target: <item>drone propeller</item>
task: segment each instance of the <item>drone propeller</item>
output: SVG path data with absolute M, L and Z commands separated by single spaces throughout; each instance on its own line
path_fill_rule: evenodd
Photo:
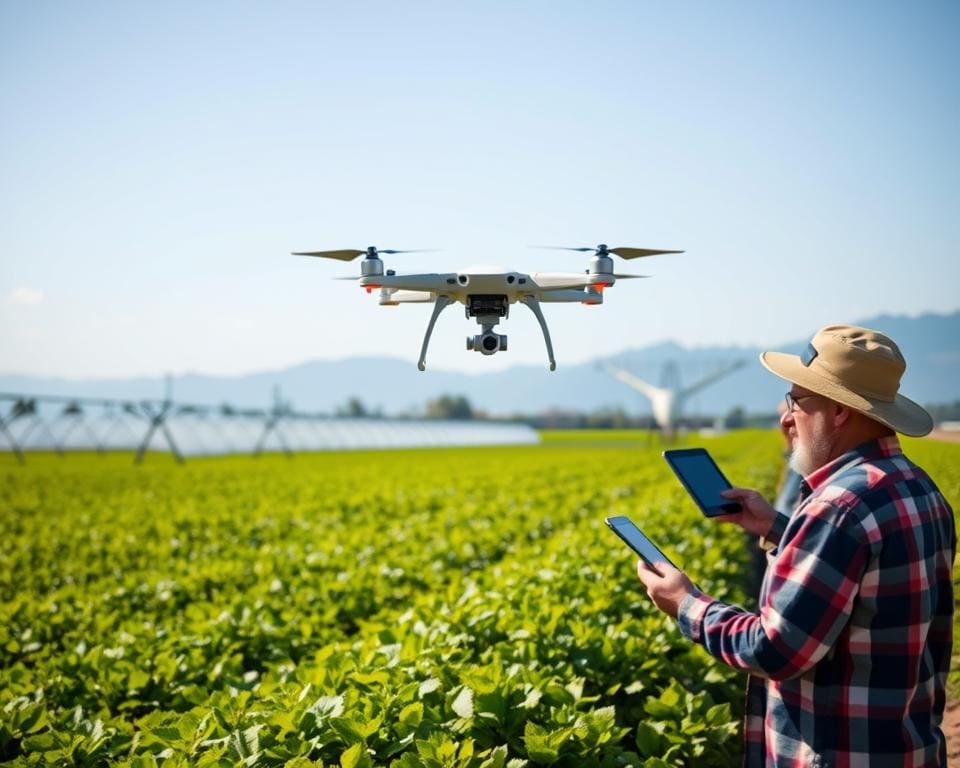
M 677 250 L 647 249 L 623 247 L 609 248 L 604 244 L 600 244 L 595 247 L 574 247 L 552 246 L 530 246 L 537 248 L 545 249 L 564 250 L 578 252 L 594 252 L 598 255 L 604 255 L 611 253 L 621 256 L 622 258 L 629 259 L 664 254 L 684 253 L 684 251 Z
M 589 247 L 570 247 L 560 246 L 538 245 L 532 245 L 531 248 L 554 250 L 562 250 L 580 252 L 586 252 L 595 251 L 597 248 Z
M 609 249 L 609 252 L 614 253 L 625 259 L 631 259 L 656 255 L 684 253 L 682 250 L 647 249 L 620 247 Z
M 359 256 L 364 255 L 370 258 L 378 258 L 378 254 L 386 254 L 391 255 L 398 254 L 422 252 L 432 252 L 436 249 L 424 249 L 406 250 L 384 249 L 378 250 L 376 247 L 372 246 L 364 250 L 350 249 L 308 252 L 293 252 L 292 255 L 328 258 L 344 261 L 351 261 Z
M 293 252 L 292 255 L 329 258 L 345 261 L 350 261 L 365 253 L 365 251 L 351 249 L 349 250 L 321 251 L 315 252 Z

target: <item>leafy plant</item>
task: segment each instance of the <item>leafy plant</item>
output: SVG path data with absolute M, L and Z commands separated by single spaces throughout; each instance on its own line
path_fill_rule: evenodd
M 633 572 L 634 558 L 604 529 L 603 516 L 629 514 L 714 596 L 746 604 L 749 551 L 737 529 L 703 520 L 644 435 L 621 433 L 603 442 L 550 438 L 540 447 L 338 453 L 196 460 L 182 468 L 158 459 L 134 468 L 128 455 L 33 457 L 25 468 L 0 459 L 0 759 L 16 765 L 220 766 L 392 766 L 399 768 L 562 766 L 727 766 L 737 760 L 742 679 L 691 644 L 649 602 Z M 744 432 L 709 441 L 709 447 L 732 480 L 770 492 L 780 469 L 778 435 Z M 957 502 L 960 447 L 916 441 L 917 457 Z

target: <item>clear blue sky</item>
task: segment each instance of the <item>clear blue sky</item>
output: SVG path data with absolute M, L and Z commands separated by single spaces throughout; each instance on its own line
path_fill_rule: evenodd
M 528 243 L 684 248 L 688 253 L 621 265 L 656 277 L 615 286 L 603 307 L 550 305 L 546 311 L 560 365 L 668 338 L 690 345 L 733 343 L 774 345 L 807 335 L 821 324 L 889 312 L 953 311 L 960 307 L 960 2 L 849 2 L 845 3 L 437 2 L 36 2 L 4 0 L 0 16 L 0 372 L 88 377 L 183 372 L 236 373 L 280 367 L 315 358 L 386 354 L 415 362 L 430 307 L 381 308 L 355 286 L 328 278 L 357 273 L 357 266 L 288 256 L 291 251 L 361 247 L 446 249 L 394 259 L 387 267 L 451 271 L 470 264 L 501 264 L 525 271 L 585 268 L 581 254 L 529 250 Z M 463 338 L 478 328 L 455 306 L 442 315 L 427 362 L 431 367 L 474 371 L 545 360 L 539 329 L 527 308 L 516 306 L 501 329 L 510 335 L 510 352 L 490 359 L 465 351 Z

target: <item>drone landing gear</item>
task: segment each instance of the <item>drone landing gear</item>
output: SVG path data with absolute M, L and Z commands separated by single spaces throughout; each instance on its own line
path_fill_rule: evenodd
M 420 371 L 425 371 L 425 359 L 428 346 L 435 324 L 439 315 L 449 304 L 453 303 L 453 299 L 445 295 L 438 295 L 435 301 L 433 311 L 425 333 L 420 355 L 417 366 Z
M 547 325 L 541 309 L 539 300 L 534 295 L 527 295 L 520 298 L 519 301 L 529 307 L 537 319 L 541 328 L 544 338 L 550 365 L 549 364 L 550 371 L 555 371 L 556 365 L 551 340 Z

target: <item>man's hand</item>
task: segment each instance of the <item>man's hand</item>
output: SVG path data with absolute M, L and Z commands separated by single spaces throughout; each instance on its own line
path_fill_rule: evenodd
M 719 492 L 723 497 L 741 503 L 741 512 L 719 516 L 715 519 L 725 522 L 730 522 L 738 525 L 746 531 L 761 536 L 766 536 L 770 529 L 778 513 L 770 503 L 766 501 L 760 493 L 754 490 L 745 488 L 733 488 Z
M 684 573 L 665 562 L 657 562 L 655 566 L 659 574 L 640 559 L 637 566 L 638 577 L 646 588 L 648 594 L 659 609 L 670 616 L 676 618 L 680 604 L 686 595 L 696 593 L 696 588 L 690 580 Z

